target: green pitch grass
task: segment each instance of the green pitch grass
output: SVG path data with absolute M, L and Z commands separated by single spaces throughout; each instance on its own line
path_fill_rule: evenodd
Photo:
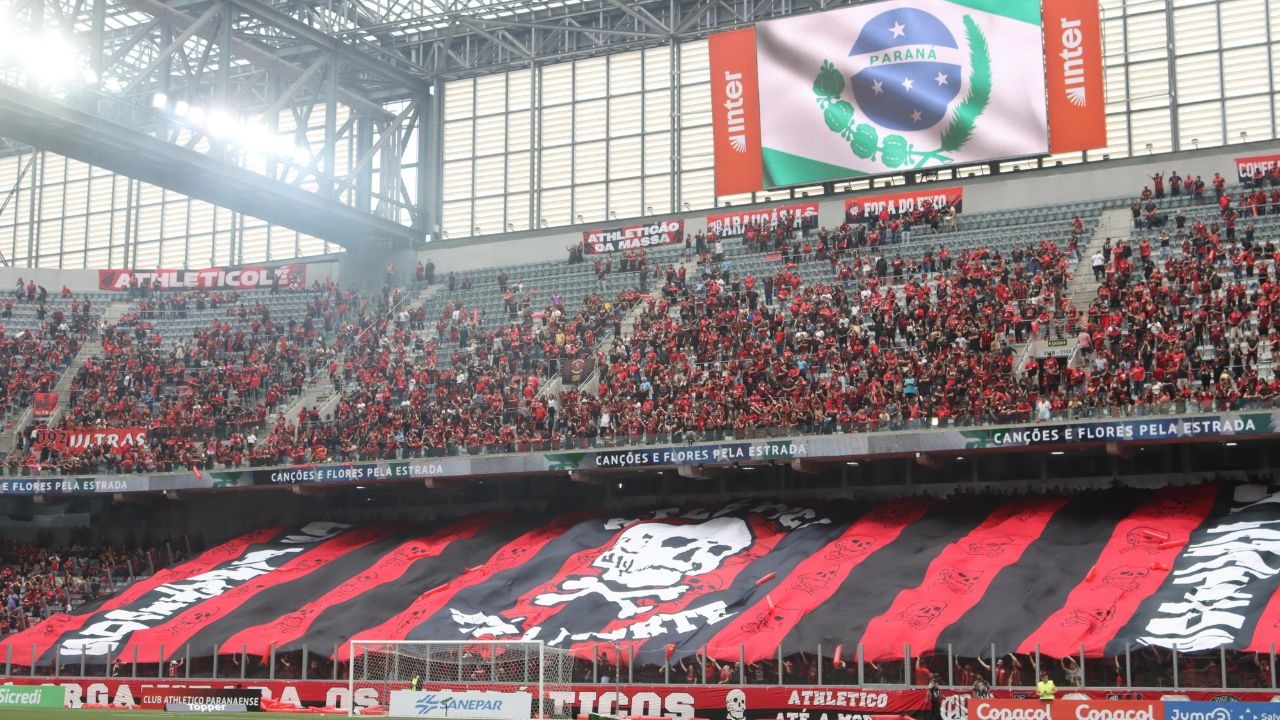
M 183 718 L 211 720 L 247 720 L 251 718 L 290 720 L 345 717 L 340 715 L 332 715 L 281 713 L 172 713 L 155 710 L 95 710 L 73 709 L 7 709 L 2 711 L 3 720 L 94 720 L 165 720 L 169 718 Z

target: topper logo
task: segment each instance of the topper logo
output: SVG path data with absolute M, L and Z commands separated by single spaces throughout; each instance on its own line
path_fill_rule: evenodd
M 978 702 L 973 705 L 973 715 L 978 720 L 1050 720 L 1049 706 L 1023 707 L 997 707 L 988 702 Z
M 1083 35 L 1079 29 L 1081 21 L 1062 18 L 1061 23 L 1063 51 L 1059 54 L 1063 61 L 1063 74 L 1066 87 L 1065 91 L 1068 102 L 1077 107 L 1085 107 L 1087 103 L 1083 55 Z
M 723 106 L 726 111 L 727 132 L 729 136 L 730 147 L 737 153 L 746 153 L 747 144 L 743 95 L 742 74 L 725 71 L 724 76 L 724 92 L 726 100 Z
M 1154 706 L 1149 704 L 1143 708 L 1123 709 L 1095 709 L 1087 703 L 1082 703 L 1075 708 L 1075 715 L 1078 720 L 1155 720 Z

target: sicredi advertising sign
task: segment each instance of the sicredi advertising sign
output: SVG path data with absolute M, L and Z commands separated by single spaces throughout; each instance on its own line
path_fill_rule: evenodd
M 60 687 L 46 686 L 29 686 L 21 687 L 9 685 L 0 686 L 0 708 L 63 708 L 65 693 Z

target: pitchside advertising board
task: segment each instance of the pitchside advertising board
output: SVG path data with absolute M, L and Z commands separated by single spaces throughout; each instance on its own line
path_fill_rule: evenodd
M 1280 698 L 1272 697 L 1270 702 L 1241 702 L 1233 695 L 1220 694 L 1215 697 L 1223 700 L 1193 701 L 1190 694 L 1170 693 L 1152 693 L 1148 700 L 1142 691 L 1127 693 L 1134 698 L 1125 700 L 1093 699 L 1088 692 L 1067 691 L 1064 697 L 1049 703 L 1033 699 L 1000 699 L 980 700 L 966 697 L 965 707 L 958 713 L 955 703 L 944 703 L 943 720 L 1280 720 Z M 1196 692 L 1197 696 L 1210 696 L 1212 693 Z
M 447 718 L 451 720 L 528 720 L 532 707 L 532 694 L 524 692 L 464 691 L 457 692 L 447 689 L 426 691 L 396 690 L 390 693 L 389 716 L 409 718 Z
M 0 709 L 62 708 L 64 704 L 64 693 L 60 688 L 47 686 L 19 686 L 5 685 L 0 687 Z
M 760 23 L 754 27 L 710 36 L 710 56 L 717 195 L 728 195 L 778 187 L 1088 149 L 1107 145 L 1098 4 L 1092 0 L 888 0 Z
M 632 685 L 610 686 L 580 684 L 547 692 L 553 713 L 560 717 L 567 707 L 580 716 L 592 714 L 682 720 L 886 720 L 929 709 L 925 689 L 872 689 L 851 687 L 692 685 Z M 82 708 L 87 705 L 138 706 L 145 700 L 199 690 L 217 693 L 238 690 L 260 693 L 262 698 L 302 708 L 324 706 L 342 709 L 364 709 L 378 706 L 380 687 L 348 687 L 346 680 L 224 681 L 195 680 L 167 682 L 152 680 L 108 678 L 72 678 L 53 681 L 26 677 L 3 678 L 17 693 L 32 687 L 45 687 L 54 692 L 45 701 L 56 707 Z M 1153 699 L 1165 709 L 1154 720 L 1277 720 L 1278 691 L 1233 691 L 1225 697 L 1222 690 L 1204 691 L 1074 689 L 1060 692 L 1058 703 L 1068 708 L 1066 696 L 1091 700 L 1083 720 L 1146 720 L 1137 714 L 1126 716 L 1106 713 L 1139 711 L 1150 703 L 1119 706 L 1107 698 L 1120 692 L 1136 700 Z M 993 712 L 1028 713 L 1042 710 L 1044 704 L 1027 698 L 1034 692 L 1029 688 L 994 690 L 998 700 L 988 708 L 986 720 L 1037 720 L 1037 715 L 989 714 Z M 969 705 L 979 702 L 960 692 L 946 691 L 942 711 L 943 720 L 970 720 Z M 1075 714 L 1056 714 L 1049 720 L 1076 720 Z M 1217 715 L 1187 715 L 1205 712 L 1202 704 Z M 1243 713 L 1246 707 L 1255 712 L 1253 719 Z M 1170 715 L 1175 707 L 1183 714 Z M 1009 699 L 1016 694 L 1025 699 Z

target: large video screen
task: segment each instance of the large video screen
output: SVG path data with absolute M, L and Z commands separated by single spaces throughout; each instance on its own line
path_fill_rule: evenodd
M 1046 95 L 1045 28 L 1041 0 L 889 0 L 771 21 L 711 38 L 712 87 L 715 117 L 718 194 L 726 194 L 1050 153 L 1050 108 Z M 1096 34 L 1097 3 L 1092 3 L 1092 35 L 1088 16 L 1089 4 L 1072 0 L 1044 0 L 1066 11 L 1053 13 L 1052 43 L 1075 46 L 1052 57 L 1048 69 L 1084 80 L 1086 55 L 1101 53 L 1083 45 Z M 1101 112 L 1103 99 L 1098 91 L 1092 101 Z M 1088 101 L 1082 89 L 1072 95 Z

